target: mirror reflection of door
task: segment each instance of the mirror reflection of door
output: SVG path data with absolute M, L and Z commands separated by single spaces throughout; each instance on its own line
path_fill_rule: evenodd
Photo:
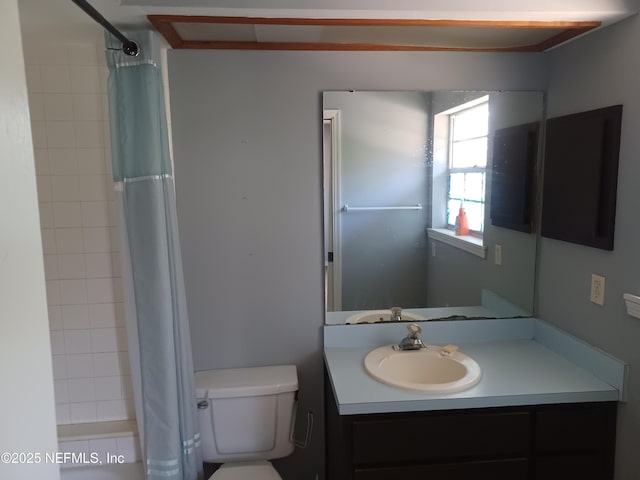
M 333 252 L 333 264 L 327 261 L 327 311 L 385 309 L 395 306 L 406 308 L 424 306 L 426 302 L 427 241 L 425 234 L 428 218 L 429 189 L 427 155 L 427 140 L 429 132 L 428 97 L 422 92 L 337 92 L 325 92 L 325 151 L 339 153 L 339 158 L 325 159 L 325 202 L 334 202 L 325 211 L 330 213 L 325 217 L 326 252 Z M 339 123 L 330 122 L 333 99 L 339 107 Z M 333 191 L 327 183 L 328 178 L 339 179 L 340 183 L 333 182 Z
M 339 204 L 339 199 L 335 197 L 339 191 L 339 179 L 336 175 L 339 169 L 339 110 L 324 109 L 323 118 L 323 170 L 324 213 L 324 226 L 325 304 L 328 311 L 341 311 L 341 288 L 340 273 L 341 251 L 338 235 L 340 231 L 339 224 L 339 218 L 336 214 L 336 209 Z

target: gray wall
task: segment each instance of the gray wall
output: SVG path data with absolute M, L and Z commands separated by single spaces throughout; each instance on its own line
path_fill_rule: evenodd
M 639 220 L 640 190 L 636 182 L 640 180 L 640 135 L 640 55 L 637 50 L 640 43 L 640 18 L 634 17 L 625 21 L 570 44 L 553 52 L 551 58 L 548 104 L 548 112 L 550 117 L 616 104 L 624 105 L 618 184 L 616 225 L 614 251 L 610 252 L 549 239 L 542 239 L 540 252 L 538 312 L 540 317 L 552 322 L 626 361 L 631 364 L 630 401 L 619 408 L 616 480 L 637 480 L 640 470 L 640 457 L 637 452 L 638 440 L 640 436 L 640 371 L 636 368 L 640 360 L 640 320 L 627 316 L 622 296 L 626 292 L 640 295 L 640 224 Z M 604 308 L 589 302 L 591 273 L 597 273 L 606 277 L 605 300 Z
M 324 318 L 322 236 L 321 91 L 330 90 L 544 89 L 546 82 L 546 58 L 539 54 L 481 54 L 455 53 L 187 51 L 169 51 L 169 69 L 178 208 L 187 293 L 196 369 L 288 363 L 299 365 L 301 409 L 316 411 L 316 433 L 311 447 L 277 463 L 286 479 L 312 480 L 323 467 L 322 404 L 322 327 Z

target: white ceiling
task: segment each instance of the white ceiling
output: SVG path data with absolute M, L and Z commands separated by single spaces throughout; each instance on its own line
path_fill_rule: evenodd
M 497 0 L 481 2 L 473 0 L 393 0 L 274 0 L 89 0 L 92 5 L 108 20 L 119 28 L 135 25 L 148 25 L 146 14 L 159 14 L 266 17 L 317 18 L 368 18 L 474 20 L 496 20 L 569 21 L 601 21 L 605 27 L 639 11 L 639 0 Z M 70 0 L 19 0 L 23 35 L 26 39 L 66 41 L 71 42 L 102 38 L 102 30 Z
M 70 0 L 18 0 L 23 38 L 28 41 L 40 41 L 75 42 L 98 40 L 103 38 L 103 29 L 98 25 Z M 126 26 L 148 24 L 145 11 L 139 7 L 121 6 L 119 0 L 90 0 L 90 2 L 106 19 L 122 28 Z

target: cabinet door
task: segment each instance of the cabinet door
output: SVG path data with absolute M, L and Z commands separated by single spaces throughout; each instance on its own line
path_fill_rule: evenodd
M 600 109 L 548 119 L 546 123 L 545 153 L 541 226 L 541 236 L 613 251 L 614 239 L 619 155 L 622 114 L 622 104 Z
M 536 478 L 540 480 L 565 480 L 569 478 L 578 478 L 582 480 L 607 480 L 613 478 L 614 462 L 616 407 L 615 403 L 603 405 L 575 405 L 570 408 L 554 408 L 536 413 L 536 440 L 535 445 L 537 453 L 536 468 Z
M 536 416 L 536 450 L 541 453 L 562 452 L 582 450 L 603 450 L 611 439 L 611 411 L 600 407 L 579 406 L 572 409 L 562 409 L 538 412 Z
M 612 473 L 606 473 L 601 457 L 586 454 L 580 455 L 571 455 L 551 457 L 539 457 L 536 461 L 535 480 L 565 480 L 569 479 L 590 480 L 603 480 L 612 478 Z
M 355 469 L 354 480 L 424 480 L 430 478 L 440 478 L 448 480 L 528 480 L 528 461 L 524 458 L 503 460 L 466 462 L 428 465 L 416 465 L 400 467 L 373 468 L 365 469 Z

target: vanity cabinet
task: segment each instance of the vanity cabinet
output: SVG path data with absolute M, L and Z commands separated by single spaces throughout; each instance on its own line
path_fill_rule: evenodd
M 616 411 L 616 402 L 524 406 L 435 411 L 351 415 L 339 416 L 330 382 L 326 381 L 325 409 L 326 421 L 326 468 L 328 480 L 422 480 L 433 475 L 441 475 L 448 480 L 551 480 L 573 478 L 584 480 L 608 480 L 613 478 Z

